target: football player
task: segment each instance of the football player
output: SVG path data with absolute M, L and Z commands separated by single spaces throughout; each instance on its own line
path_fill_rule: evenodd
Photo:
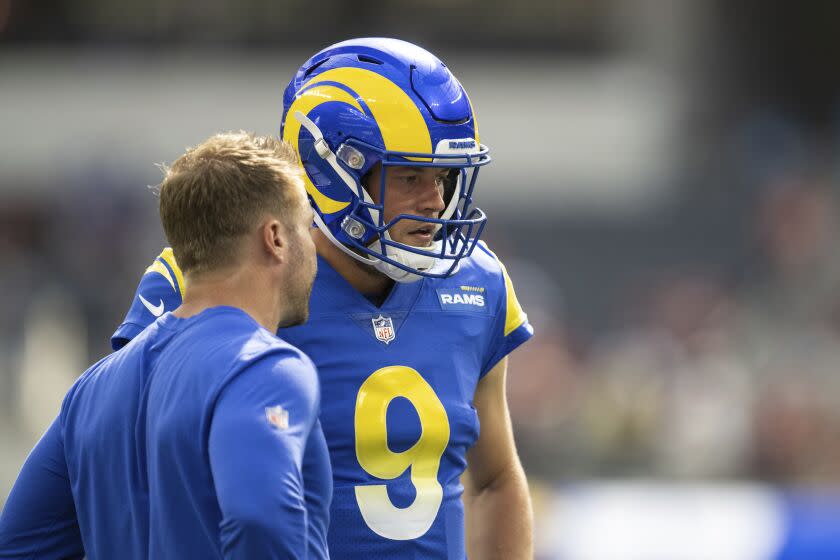
M 321 418 L 335 478 L 328 543 L 333 558 L 384 558 L 515 559 L 532 557 L 531 512 L 525 477 L 515 450 L 505 396 L 506 356 L 533 334 L 502 263 L 479 238 L 487 219 L 471 202 L 480 167 L 490 162 L 487 148 L 480 143 L 474 109 L 462 85 L 442 62 L 424 49 L 403 41 L 377 38 L 345 41 L 322 50 L 303 64 L 285 90 L 281 135 L 297 150 L 316 219 L 312 233 L 320 259 L 307 324 L 281 331 L 280 336 L 305 351 L 317 365 L 322 388 Z M 173 252 L 165 249 L 143 276 L 128 315 L 111 340 L 116 349 L 138 334 L 164 310 L 179 306 L 184 284 Z

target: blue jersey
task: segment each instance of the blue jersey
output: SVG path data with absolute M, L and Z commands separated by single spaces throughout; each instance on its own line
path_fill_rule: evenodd
M 316 524 L 325 528 L 331 485 L 327 451 L 317 418 L 320 397 L 317 376 L 310 360 L 295 348 L 273 336 L 239 308 L 215 307 L 184 320 L 167 313 L 120 351 L 110 355 L 89 369 L 68 392 L 58 417 L 27 460 L 0 519 L 0 557 L 120 559 L 176 558 L 305 558 L 310 545 L 308 527 L 316 517 Z M 303 486 L 304 454 L 310 454 L 308 469 L 321 477 L 320 485 Z
M 479 436 L 479 422 L 472 402 L 478 381 L 511 351 L 533 334 L 502 263 L 481 242 L 471 257 L 462 260 L 459 272 L 448 279 L 425 279 L 412 283 L 397 283 L 381 306 L 376 306 L 348 284 L 325 260 L 320 259 L 310 305 L 310 319 L 305 325 L 280 331 L 280 336 L 306 352 L 318 367 L 322 393 L 321 419 L 333 469 L 334 491 L 330 515 L 329 542 L 331 558 L 367 558 L 371 560 L 399 558 L 465 558 L 464 521 L 460 479 L 466 465 L 466 453 Z M 178 305 L 177 265 L 166 251 L 159 257 L 174 283 L 154 269 L 144 276 L 129 314 L 111 340 L 116 346 L 154 318 L 146 303 Z

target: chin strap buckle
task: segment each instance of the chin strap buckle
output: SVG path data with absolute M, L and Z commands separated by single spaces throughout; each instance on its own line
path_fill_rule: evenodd
M 314 143 L 314 147 L 319 156 L 323 159 L 327 159 L 328 156 L 332 153 L 325 139 L 321 137 Z

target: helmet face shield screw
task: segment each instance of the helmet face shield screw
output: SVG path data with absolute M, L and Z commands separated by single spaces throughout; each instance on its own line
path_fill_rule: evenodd
M 351 168 L 357 170 L 362 169 L 365 163 L 365 157 L 360 151 L 353 147 L 343 143 L 339 148 L 336 154 L 337 157 Z
M 347 216 L 344 220 L 342 224 L 342 228 L 347 234 L 356 239 L 361 239 L 365 232 L 365 227 L 351 216 Z

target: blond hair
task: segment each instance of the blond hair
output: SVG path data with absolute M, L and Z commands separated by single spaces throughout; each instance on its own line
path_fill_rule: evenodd
M 189 149 L 168 168 L 159 189 L 159 208 L 162 225 L 177 261 L 184 272 L 198 273 L 237 263 L 239 245 L 243 235 L 253 230 L 261 216 L 267 214 L 278 216 L 289 228 L 299 199 L 290 194 L 294 184 L 302 180 L 294 149 L 283 141 L 272 137 L 243 132 L 231 132 L 214 135 L 198 146 Z

